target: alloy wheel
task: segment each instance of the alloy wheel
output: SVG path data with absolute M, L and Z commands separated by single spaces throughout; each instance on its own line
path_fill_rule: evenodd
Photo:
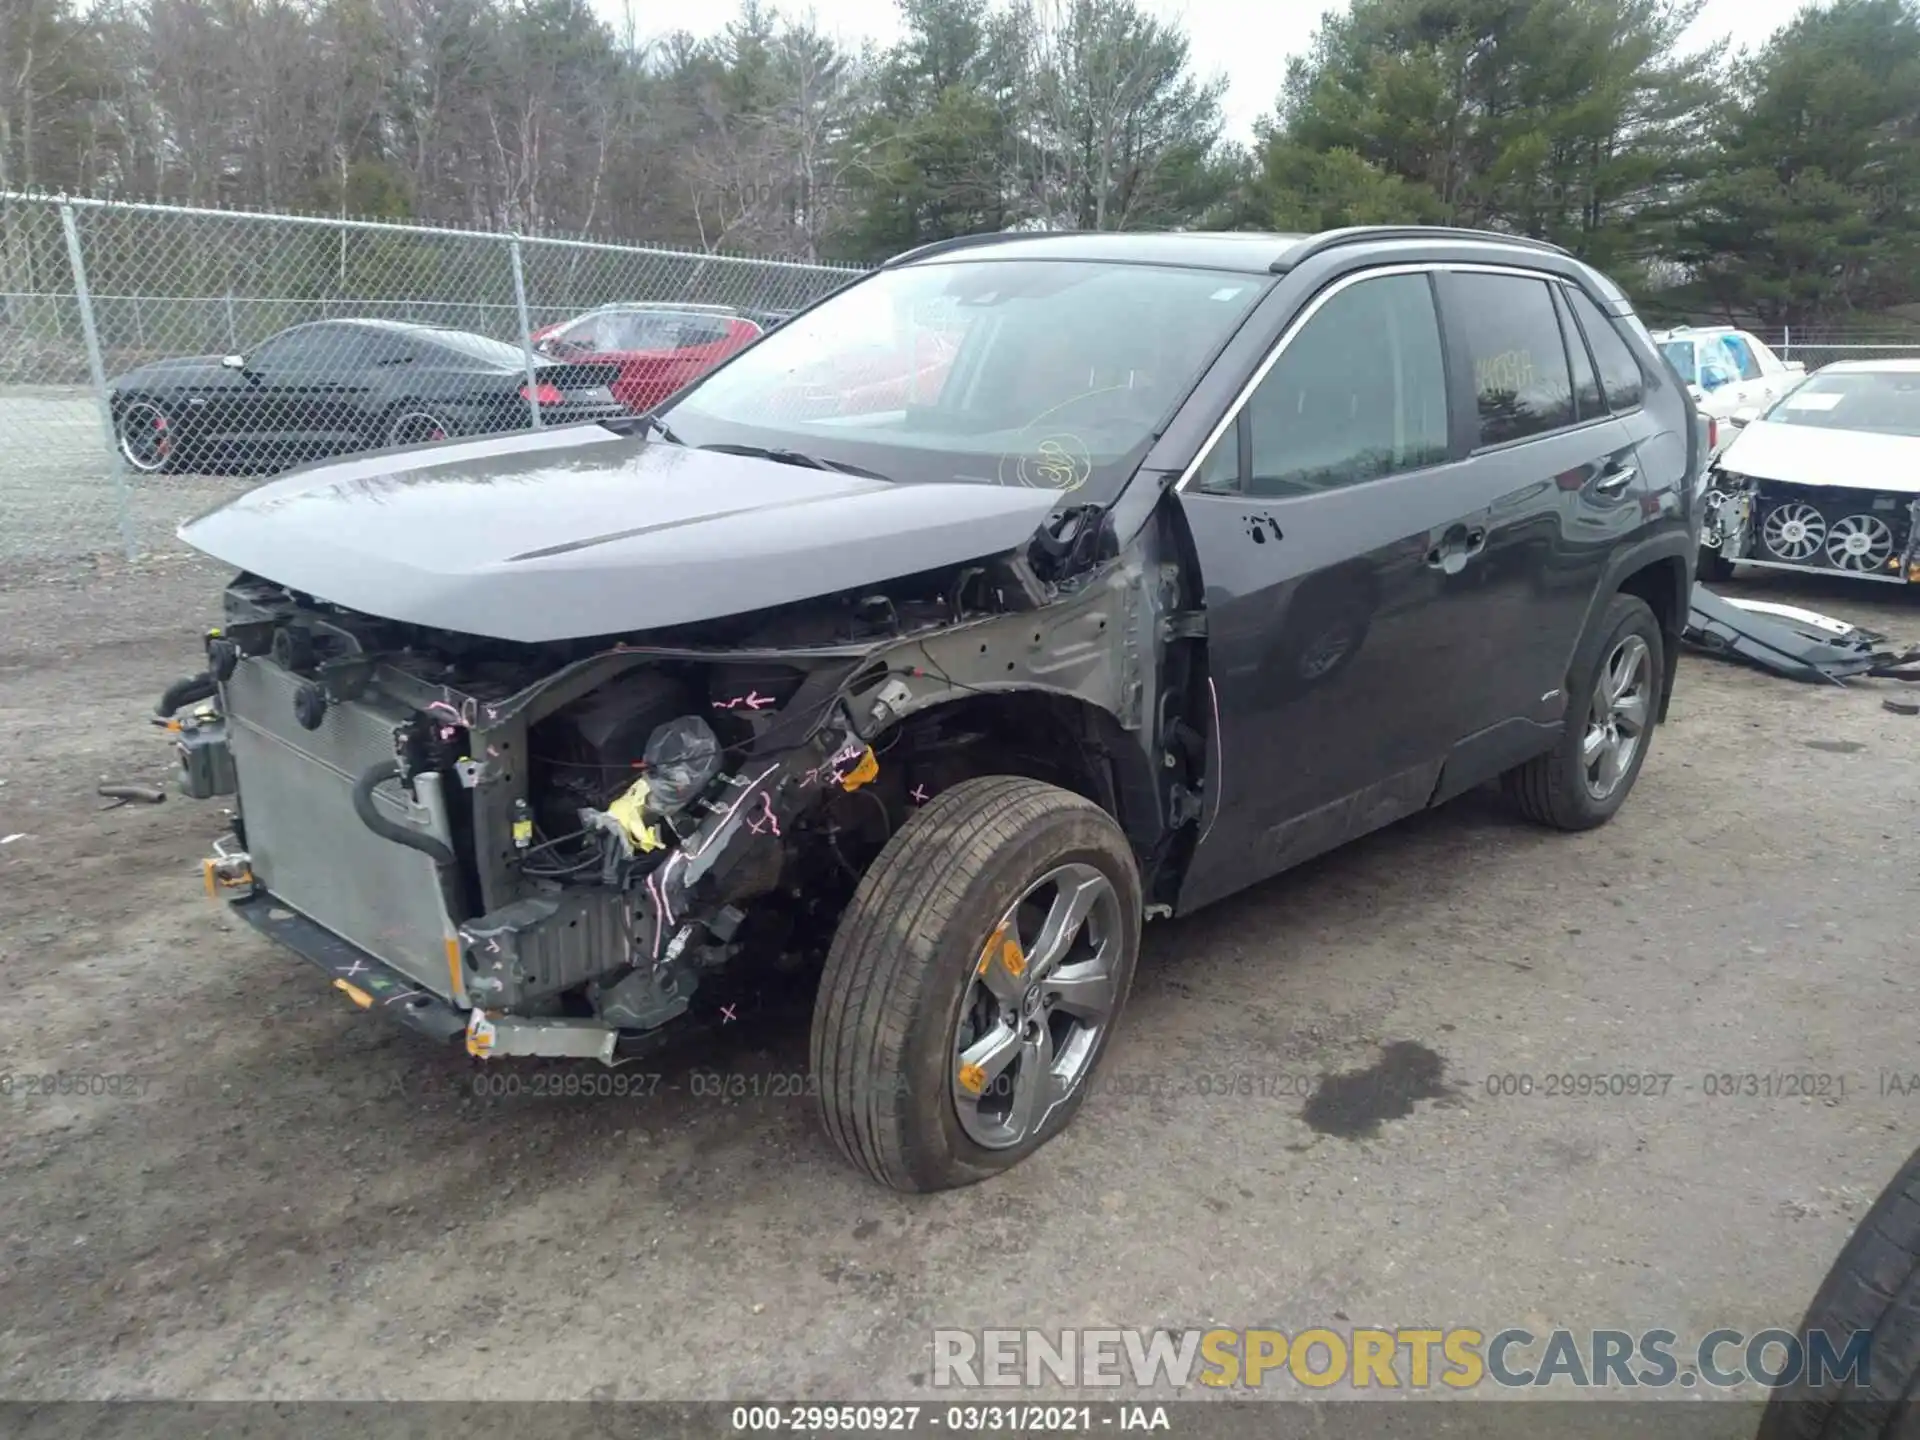
M 138 400 L 124 407 L 119 423 L 118 444 L 122 456 L 133 469 L 145 474 L 157 473 L 165 468 L 172 454 L 172 443 L 168 418 L 162 410 L 150 401 Z
M 1589 795 L 1598 802 L 1609 798 L 1630 770 L 1639 751 L 1650 717 L 1651 651 L 1641 635 L 1628 635 L 1617 644 L 1603 665 L 1590 701 L 1587 726 L 1581 749 L 1582 770 Z
M 1059 867 L 1036 880 L 1004 914 L 987 941 L 968 984 L 953 1045 L 952 1097 L 961 1127 L 971 1140 L 988 1149 L 1012 1148 L 1036 1133 L 1055 1109 L 1074 1094 L 1086 1078 L 1117 1004 L 1116 981 L 1125 934 L 1116 889 L 1102 872 L 1089 864 L 1075 863 Z
M 405 446 L 435 442 L 446 439 L 447 433 L 441 421 L 430 413 L 423 411 L 404 412 L 394 420 L 389 430 L 389 444 L 395 446 Z

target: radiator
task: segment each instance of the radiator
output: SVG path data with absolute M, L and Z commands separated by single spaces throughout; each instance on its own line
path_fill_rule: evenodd
M 453 934 L 432 858 L 369 831 L 352 807 L 352 785 L 370 766 L 394 758 L 393 730 L 409 718 L 406 710 L 374 695 L 329 705 L 318 729 L 307 731 L 295 719 L 292 700 L 302 681 L 263 656 L 242 659 L 222 689 L 246 845 L 254 877 L 278 902 L 342 937 L 435 992 L 464 1004 L 450 970 L 446 940 Z M 375 791 L 374 804 L 389 817 L 452 844 L 438 775 L 416 780 L 420 804 L 411 804 L 396 783 Z

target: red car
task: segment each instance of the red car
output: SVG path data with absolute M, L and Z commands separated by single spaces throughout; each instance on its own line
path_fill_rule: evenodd
M 534 349 L 552 358 L 573 361 L 589 357 L 619 363 L 619 375 L 611 387 L 614 397 L 633 411 L 648 410 L 760 337 L 765 327 L 742 314 L 719 307 L 635 304 L 603 307 L 572 320 L 544 328 L 533 335 Z

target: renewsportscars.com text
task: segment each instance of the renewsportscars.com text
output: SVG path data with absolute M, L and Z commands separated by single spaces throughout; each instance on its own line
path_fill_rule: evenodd
M 1771 1389 L 1800 1383 L 1866 1388 L 1871 1372 L 1871 1333 L 1713 1330 L 1691 1342 L 1666 1329 L 1533 1332 L 1525 1329 L 1313 1327 L 1289 1334 L 1276 1329 L 1146 1330 L 935 1330 L 932 1386 L 961 1388 L 1066 1386 L 1255 1388 L 1293 1384 L 1316 1389 L 1540 1388 L 1727 1389 L 1748 1385 Z

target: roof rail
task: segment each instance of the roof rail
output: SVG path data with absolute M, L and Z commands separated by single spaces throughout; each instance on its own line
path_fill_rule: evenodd
M 1330 230 L 1310 237 L 1271 263 L 1269 270 L 1280 274 L 1324 251 L 1344 245 L 1376 240 L 1448 239 L 1498 243 L 1571 257 L 1571 252 L 1553 243 L 1531 237 L 1496 231 L 1444 226 L 1381 226 L 1346 227 Z
M 955 250 L 1042 237 L 1076 235 L 1087 233 L 1079 231 L 995 231 L 948 237 L 922 245 L 893 256 L 881 265 L 883 269 Z

